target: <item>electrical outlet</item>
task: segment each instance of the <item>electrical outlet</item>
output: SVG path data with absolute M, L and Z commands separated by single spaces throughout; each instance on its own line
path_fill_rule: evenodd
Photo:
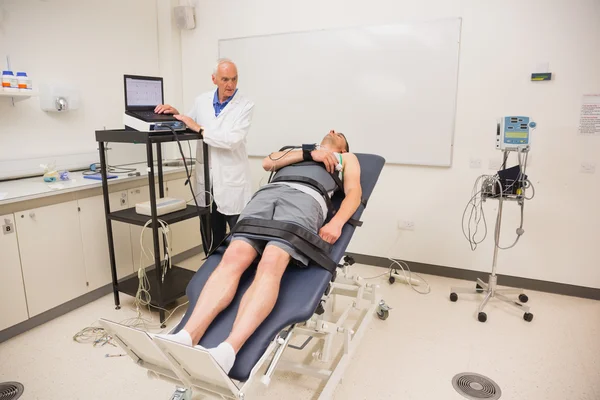
M 403 230 L 414 230 L 415 228 L 415 226 L 414 221 L 404 220 L 399 220 L 398 223 L 398 229 Z
M 475 158 L 471 158 L 470 161 L 470 168 L 477 169 L 481 168 L 482 164 L 482 163 L 481 159 Z
M 581 163 L 580 172 L 583 173 L 594 174 L 595 172 L 595 163 L 589 162 L 583 162 Z

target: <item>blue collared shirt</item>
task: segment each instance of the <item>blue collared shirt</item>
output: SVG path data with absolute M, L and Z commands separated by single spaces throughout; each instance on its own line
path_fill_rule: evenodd
M 218 92 L 218 88 L 215 92 L 213 101 L 213 105 L 215 112 L 215 117 L 218 117 L 219 115 L 222 111 L 227 105 L 237 92 L 237 87 L 233 95 L 226 100 L 222 103 L 219 102 Z

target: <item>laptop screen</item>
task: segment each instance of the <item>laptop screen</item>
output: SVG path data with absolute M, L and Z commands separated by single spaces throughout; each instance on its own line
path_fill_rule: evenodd
M 163 103 L 163 82 L 161 78 L 126 75 L 124 76 L 125 84 L 125 95 L 126 109 L 154 108 L 155 106 Z

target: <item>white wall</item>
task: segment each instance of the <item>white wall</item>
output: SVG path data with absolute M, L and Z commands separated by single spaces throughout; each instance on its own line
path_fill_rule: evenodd
M 179 0 L 156 0 L 158 15 L 158 35 L 159 65 L 160 75 L 164 80 L 164 93 L 165 103 L 178 107 L 182 102 L 183 85 L 182 78 L 182 60 L 181 37 L 180 30 L 176 25 L 173 13 L 173 7 L 179 5 Z M 177 143 L 165 143 L 163 146 L 163 158 L 167 159 L 180 158 L 180 152 Z M 186 158 L 189 157 L 189 151 L 185 150 Z M 187 150 L 187 145 L 183 147 Z
M 484 244 L 473 253 L 461 232 L 461 217 L 477 175 L 485 173 L 490 159 L 499 159 L 500 154 L 494 150 L 495 121 L 500 116 L 512 114 L 530 115 L 537 121 L 529 173 L 536 186 L 536 198 L 526 205 L 524 235 L 516 248 L 500 253 L 498 273 L 600 288 L 600 253 L 597 249 L 600 208 L 597 204 L 600 187 L 598 176 L 578 173 L 581 161 L 593 161 L 600 168 L 600 137 L 581 137 L 577 135 L 579 107 L 583 93 L 600 93 L 600 2 L 593 0 L 476 1 L 472 0 L 377 0 L 366 2 L 359 0 L 304 1 L 258 0 L 241 2 L 233 0 L 196 0 L 197 29 L 182 32 L 183 87 L 184 111 L 188 108 L 197 94 L 212 87 L 209 75 L 218 51 L 217 39 L 304 30 L 462 17 L 463 21 L 455 144 L 452 168 L 430 168 L 387 165 L 364 216 L 365 225 L 358 229 L 349 251 L 378 256 L 391 256 L 408 260 L 487 272 L 491 267 L 493 240 L 492 231 Z M 511 241 L 518 223 L 517 207 L 507 203 L 502 241 L 505 246 Z M 555 78 L 551 82 L 533 83 L 528 80 L 536 65 L 548 61 Z M 415 221 L 416 229 L 398 236 L 397 222 L 401 218 Z M 259 160 L 253 160 L 255 184 L 266 175 L 261 172 Z M 493 223 L 496 204 L 490 201 L 486 206 L 488 221 Z M 469 168 L 471 158 L 482 158 L 483 169 Z M 240 89 L 248 77 L 240 70 Z M 351 137 L 369 132 L 344 132 Z M 325 132 L 314 132 L 314 141 Z M 378 84 L 374 73 L 373 84 Z
M 27 159 L 69 154 L 96 153 L 95 130 L 122 128 L 123 101 L 123 74 L 155 75 L 159 73 L 158 31 L 157 26 L 157 3 L 144 0 L 1 0 L 0 8 L 0 65 L 5 68 L 5 54 L 10 56 L 12 70 L 26 70 L 33 81 L 34 89 L 39 89 L 41 83 L 66 83 L 74 85 L 81 93 L 81 105 L 78 110 L 64 114 L 46 113 L 40 109 L 38 97 L 20 102 L 14 107 L 5 99 L 0 99 L 0 161 Z M 145 160 L 145 152 L 142 146 L 110 144 L 109 161 L 113 164 Z M 55 157 L 59 163 L 62 157 Z

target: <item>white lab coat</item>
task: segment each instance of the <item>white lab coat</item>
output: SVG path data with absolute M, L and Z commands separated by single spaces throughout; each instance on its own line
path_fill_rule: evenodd
M 216 118 L 213 103 L 215 90 L 201 94 L 197 97 L 193 107 L 187 115 L 193 119 L 204 128 L 203 134 L 204 140 L 209 147 L 209 163 L 214 197 L 218 211 L 225 215 L 233 215 L 240 214 L 251 197 L 251 180 L 250 165 L 246 148 L 246 137 L 250 128 L 254 104 L 242 95 L 238 89 L 230 101 Z M 199 206 L 205 204 L 205 190 L 207 190 L 204 180 L 203 153 L 202 141 L 197 144 L 195 171 L 196 194 Z

